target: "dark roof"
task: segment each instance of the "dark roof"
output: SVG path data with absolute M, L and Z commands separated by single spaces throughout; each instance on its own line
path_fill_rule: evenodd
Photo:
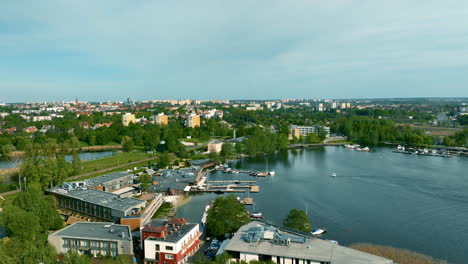
M 173 218 L 169 220 L 168 223 L 170 225 L 174 224 L 178 226 L 182 226 L 184 224 L 188 222 L 188 219 L 184 218 Z
M 54 233 L 50 236 L 66 237 L 71 238 L 83 238 L 101 240 L 114 240 L 131 241 L 131 231 L 129 225 L 121 225 L 112 223 L 100 222 L 77 222 Z
M 130 209 L 137 208 L 145 205 L 145 201 L 139 199 L 131 198 L 120 198 L 119 195 L 90 188 L 91 189 L 78 189 L 69 191 L 65 190 L 60 187 L 55 187 L 46 191 L 59 194 L 65 196 L 70 197 L 90 203 L 113 209 L 120 211 L 126 211 Z
M 107 174 L 93 178 L 87 180 L 89 186 L 98 186 L 108 182 L 111 181 L 121 178 L 129 176 L 133 176 L 133 174 L 126 172 L 113 172 L 108 174 Z

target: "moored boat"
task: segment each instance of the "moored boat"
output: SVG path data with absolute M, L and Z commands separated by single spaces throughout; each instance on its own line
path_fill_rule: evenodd
M 327 232 L 326 231 L 326 230 L 322 228 L 315 228 L 317 229 L 313 229 L 311 232 L 312 235 L 317 235 L 315 236 L 321 235 Z
M 258 212 L 253 212 L 250 216 L 250 218 L 257 219 L 263 219 L 263 217 L 262 213 Z

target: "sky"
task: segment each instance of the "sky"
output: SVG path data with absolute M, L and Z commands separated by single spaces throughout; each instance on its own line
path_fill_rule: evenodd
M 0 0 L 0 102 L 46 101 L 79 99 L 92 101 L 123 100 L 129 97 L 137 100 L 152 99 L 265 99 L 288 98 L 369 98 L 404 97 L 468 97 L 468 0 L 355 0 L 242 0 L 238 1 L 226 0 L 110 0 L 106 1 L 86 0 Z

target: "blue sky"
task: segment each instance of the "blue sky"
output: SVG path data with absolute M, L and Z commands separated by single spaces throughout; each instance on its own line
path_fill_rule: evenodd
M 120 100 L 130 97 L 137 99 L 195 98 L 206 99 L 343 98 L 408 97 L 468 97 L 468 1 L 438 0 L 363 0 L 359 1 L 341 0 L 247 0 L 235 1 L 213 0 L 178 0 L 101 1 L 91 0 L 16 0 L 0 2 L 0 102 L 71 100 L 76 96 L 84 100 Z

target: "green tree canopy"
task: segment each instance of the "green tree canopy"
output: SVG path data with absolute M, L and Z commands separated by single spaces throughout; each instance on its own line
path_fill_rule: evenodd
M 240 227 L 250 222 L 249 216 L 244 205 L 240 203 L 234 195 L 223 197 L 218 197 L 214 202 L 211 208 L 209 209 L 207 217 L 207 229 L 210 235 L 217 237 L 223 237 L 227 233 L 233 233 L 237 231 Z
M 292 209 L 284 220 L 283 225 L 286 227 L 290 228 L 304 232 L 310 232 L 311 228 L 310 221 L 305 211 L 302 210 Z

